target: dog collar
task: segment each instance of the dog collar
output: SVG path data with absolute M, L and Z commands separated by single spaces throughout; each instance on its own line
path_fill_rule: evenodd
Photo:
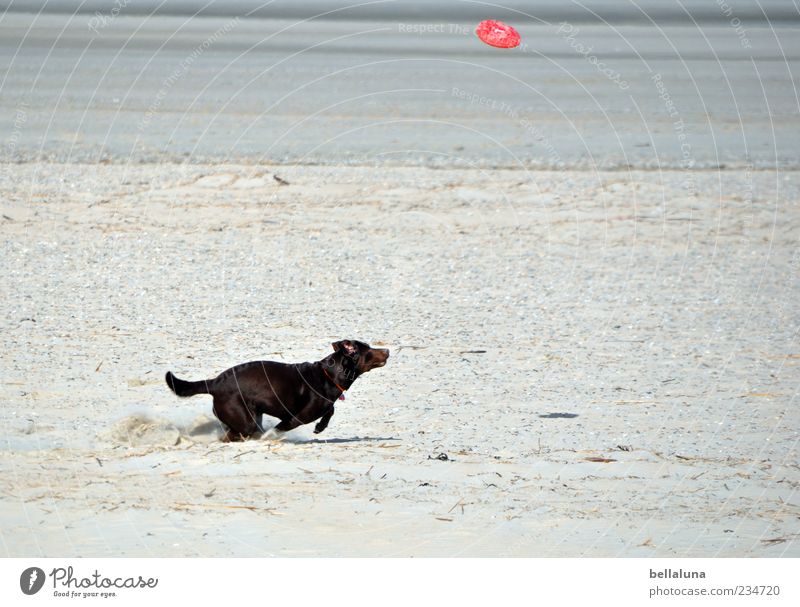
M 345 400 L 344 391 L 345 393 L 346 389 L 340 386 L 334 379 L 327 371 L 323 366 L 323 371 L 326 376 L 341 392 L 338 398 L 340 400 Z

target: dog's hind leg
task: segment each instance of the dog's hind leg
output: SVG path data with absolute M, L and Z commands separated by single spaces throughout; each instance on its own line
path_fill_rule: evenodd
M 260 431 L 256 423 L 254 414 L 247 408 L 242 399 L 238 394 L 222 396 L 214 395 L 213 411 L 215 415 L 228 429 L 228 431 L 223 439 L 224 442 L 243 440 Z

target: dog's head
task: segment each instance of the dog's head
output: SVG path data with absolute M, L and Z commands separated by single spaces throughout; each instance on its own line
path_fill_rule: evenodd
M 385 366 L 389 356 L 389 349 L 375 348 L 363 342 L 352 340 L 333 341 L 334 357 L 341 367 L 343 374 L 352 379 L 375 368 Z

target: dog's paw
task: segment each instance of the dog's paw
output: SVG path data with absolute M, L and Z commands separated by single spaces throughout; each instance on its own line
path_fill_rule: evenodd
M 262 440 L 281 440 L 286 433 L 275 430 L 275 428 L 271 428 L 266 432 L 262 436 Z

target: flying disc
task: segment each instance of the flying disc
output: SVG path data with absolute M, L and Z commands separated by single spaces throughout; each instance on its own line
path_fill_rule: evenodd
M 520 36 L 514 28 L 502 22 L 494 20 L 485 20 L 478 25 L 475 32 L 479 39 L 488 45 L 499 48 L 514 48 L 520 44 Z

